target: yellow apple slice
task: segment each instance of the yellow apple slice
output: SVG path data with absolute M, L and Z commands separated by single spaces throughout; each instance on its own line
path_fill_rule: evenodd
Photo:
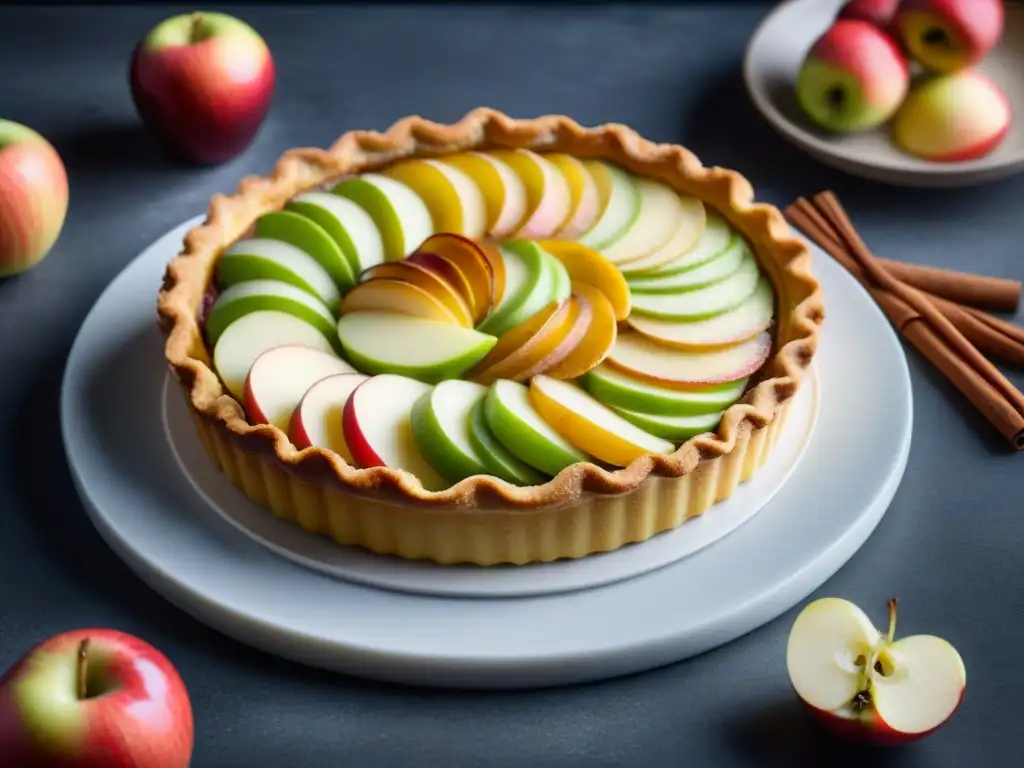
M 676 449 L 673 443 L 654 436 L 627 421 L 575 384 L 541 375 L 532 378 L 530 389 L 531 402 L 542 418 L 564 438 L 581 450 L 613 466 L 625 467 L 637 458 L 649 454 L 668 454 Z
M 459 325 L 466 327 L 472 327 L 474 323 L 471 311 L 457 289 L 439 275 L 424 266 L 407 260 L 396 262 L 385 262 L 375 266 L 364 272 L 360 282 L 384 278 L 404 281 L 422 289 L 439 301 L 456 319 Z
M 487 217 L 486 224 L 487 234 L 496 239 L 505 239 L 519 229 L 527 215 L 527 193 L 522 180 L 511 167 L 497 158 L 481 152 L 468 152 L 442 158 L 441 162 L 461 170 L 474 180 L 484 197 Z
M 584 283 L 599 289 L 611 303 L 617 320 L 624 320 L 629 316 L 631 304 L 629 287 L 625 279 L 616 267 L 606 260 L 597 252 L 577 242 L 553 240 L 544 240 L 537 243 L 547 252 L 563 263 L 573 283 Z
M 596 182 L 580 160 L 571 155 L 560 153 L 551 153 L 542 155 L 561 171 L 568 183 L 570 195 L 570 216 L 561 229 L 553 237 L 564 240 L 576 240 L 595 224 L 601 211 L 601 203 Z
M 472 295 L 472 305 L 474 309 L 474 320 L 478 323 L 489 313 L 494 303 L 494 281 L 492 268 L 489 260 L 478 244 L 461 236 L 449 233 L 438 233 L 424 240 L 416 250 L 416 254 L 423 253 L 433 254 L 451 262 L 462 275 Z
M 598 189 L 600 213 L 594 225 L 577 240 L 593 249 L 600 250 L 622 236 L 633 224 L 639 213 L 640 198 L 635 183 L 635 178 L 623 169 L 603 160 L 592 159 L 583 161 L 584 166 L 595 182 Z
M 406 281 L 389 278 L 377 278 L 360 284 L 347 294 L 341 304 L 341 315 L 365 311 L 390 312 L 459 325 L 458 318 L 436 298 L 422 288 Z
M 525 239 L 534 239 L 550 237 L 563 227 L 570 214 L 571 196 L 567 180 L 555 165 L 537 153 L 524 149 L 493 150 L 488 153 L 510 166 L 522 180 L 527 196 L 527 215 L 514 237 Z
M 548 353 L 536 359 L 533 365 L 526 369 L 517 372 L 513 377 L 519 381 L 525 381 L 560 365 L 570 356 L 586 337 L 593 318 L 593 311 L 590 301 L 578 294 L 573 294 L 568 301 L 571 307 L 572 320 L 568 331 Z
M 573 379 L 586 373 L 601 364 L 613 348 L 617 335 L 617 324 L 612 305 L 604 293 L 595 287 L 585 283 L 574 283 L 573 288 L 574 295 L 577 300 L 586 302 L 590 310 L 590 319 L 583 337 L 563 360 L 542 372 L 548 376 L 559 379 Z
M 666 244 L 645 256 L 621 264 L 619 268 L 627 276 L 656 270 L 679 259 L 696 244 L 710 224 L 710 218 L 702 201 L 687 195 L 679 195 L 683 211 L 682 223 Z M 725 223 L 719 216 L 718 221 Z
M 431 159 L 413 159 L 402 161 L 382 171 L 382 175 L 404 183 L 423 199 L 432 217 L 435 232 L 451 232 L 475 239 L 483 236 L 487 228 L 487 213 L 484 195 L 471 177 L 459 168 Z
M 493 306 L 499 305 L 504 295 L 506 284 L 506 274 L 505 261 L 498 247 L 490 243 L 478 242 L 478 246 L 490 265 L 492 276 L 492 293 L 491 302 Z
M 684 224 L 686 213 L 682 199 L 676 191 L 664 183 L 650 179 L 640 178 L 634 181 L 640 198 L 640 208 L 637 218 L 621 237 L 600 249 L 603 256 L 615 265 L 642 258 L 663 248 Z
M 517 373 L 534 365 L 557 346 L 560 340 L 566 336 L 571 328 L 577 312 L 571 301 L 552 301 L 539 312 L 501 336 L 490 352 L 468 377 L 474 381 L 488 385 L 499 379 L 515 380 Z
M 771 336 L 767 332 L 735 345 L 711 350 L 687 350 L 665 346 L 638 333 L 621 333 L 607 359 L 614 366 L 635 376 L 661 385 L 687 388 L 727 383 L 751 375 L 767 360 L 771 347 Z

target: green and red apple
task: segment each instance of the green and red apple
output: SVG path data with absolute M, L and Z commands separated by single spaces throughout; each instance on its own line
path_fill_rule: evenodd
M 871 23 L 883 30 L 887 30 L 891 27 L 902 0 L 849 0 L 840 11 L 838 18 L 843 19 L 856 19 Z
M 0 277 L 20 273 L 36 265 L 48 254 L 61 233 L 68 206 L 68 180 L 62 160 L 52 145 L 37 132 L 21 124 L 0 119 Z
M 1003 0 L 902 0 L 896 16 L 895 23 L 903 42 L 913 59 L 929 70 L 944 73 L 956 72 L 981 61 L 998 42 L 1003 32 L 1005 20 Z

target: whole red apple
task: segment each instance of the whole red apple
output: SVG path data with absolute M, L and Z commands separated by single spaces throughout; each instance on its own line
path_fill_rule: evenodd
M 903 0 L 897 13 L 895 22 L 905 46 L 912 57 L 925 68 L 942 73 L 956 72 L 976 63 L 985 57 L 1001 38 L 1004 27 L 1004 15 L 1003 0 Z
M 849 19 L 857 19 L 869 22 L 884 30 L 888 30 L 896 15 L 901 0 L 849 0 L 840 11 L 838 18 Z
M 0 765 L 21 768 L 188 768 L 193 748 L 193 719 L 189 698 L 182 680 L 166 657 L 146 642 L 112 629 L 85 629 L 61 634 L 35 646 L 0 679 Z
M 226 161 L 243 151 L 255 137 L 271 106 L 276 77 L 274 62 L 266 43 L 248 24 L 226 14 L 199 12 L 169 18 L 156 26 L 137 45 L 131 61 L 130 82 L 133 99 L 142 120 L 172 152 L 189 161 L 202 164 L 214 164 Z
M 68 180 L 63 162 L 52 145 L 34 130 L 14 122 L 0 119 L 0 276 L 7 276 L 24 271 L 39 263 L 49 252 L 61 233 L 68 206 Z

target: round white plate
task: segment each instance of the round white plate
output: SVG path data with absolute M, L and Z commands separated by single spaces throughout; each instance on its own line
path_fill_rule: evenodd
M 152 303 L 166 265 L 197 218 L 170 232 L 130 264 L 106 289 L 84 323 L 68 358 L 62 394 L 62 430 L 71 473 L 91 519 L 112 548 L 152 587 L 187 612 L 240 641 L 304 663 L 367 677 L 424 685 L 478 687 L 535 687 L 601 679 L 667 664 L 723 644 L 775 618 L 824 582 L 864 543 L 890 503 L 904 471 L 911 440 L 912 404 L 907 363 L 894 333 L 862 288 L 827 256 L 815 250 L 817 272 L 828 300 L 828 316 L 817 361 L 823 403 L 806 453 L 783 488 L 756 516 L 715 544 L 647 574 L 597 588 L 533 597 L 437 597 L 373 588 L 316 572 L 267 550 L 215 513 L 184 477 L 166 438 L 161 418 L 166 370 Z
M 822 162 L 850 173 L 886 183 L 922 187 L 959 187 L 997 180 L 1024 170 L 1024 123 L 1019 117 L 1024 114 L 1024 6 L 1006 3 L 1006 24 L 1001 43 L 976 67 L 1001 86 L 1010 101 L 1016 119 L 1003 143 L 990 155 L 976 160 L 953 163 L 939 163 L 920 160 L 899 151 L 891 141 L 885 126 L 865 133 L 836 136 L 818 129 L 805 117 L 796 100 L 793 85 L 805 55 L 815 41 L 832 24 L 845 0 L 788 0 L 779 4 L 760 24 L 749 42 L 743 64 L 744 78 L 754 105 L 781 135 Z

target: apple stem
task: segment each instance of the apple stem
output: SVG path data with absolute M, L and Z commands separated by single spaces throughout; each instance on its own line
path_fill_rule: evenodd
M 79 701 L 87 698 L 88 694 L 88 658 L 89 638 L 84 638 L 79 645 L 77 661 L 77 692 Z
M 190 40 L 192 43 L 199 42 L 202 38 L 201 30 L 204 20 L 202 15 L 200 12 L 196 12 L 191 15 Z
M 887 643 L 890 644 L 893 642 L 895 636 L 898 600 L 895 596 L 888 600 L 888 624 Z

